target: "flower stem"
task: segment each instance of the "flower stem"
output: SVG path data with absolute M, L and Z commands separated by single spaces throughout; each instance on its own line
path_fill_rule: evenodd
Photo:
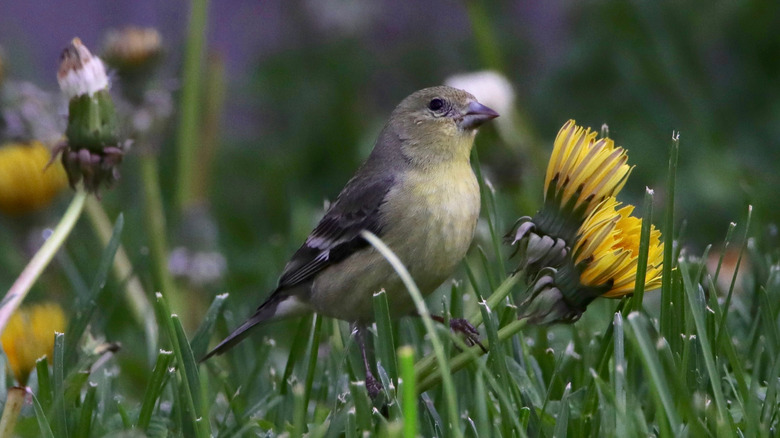
M 209 0 L 195 0 L 190 2 L 191 8 L 189 17 L 188 32 L 184 57 L 183 83 L 181 93 L 181 114 L 176 133 L 177 154 L 176 205 L 180 212 L 193 201 L 193 180 L 197 154 L 200 148 L 199 131 L 201 87 L 202 79 L 203 49 L 205 45 Z
M 10 437 L 14 436 L 14 431 L 17 420 L 23 406 L 26 393 L 25 389 L 21 387 L 13 387 L 8 390 L 7 397 L 0 422 L 0 438 Z
M 152 267 L 157 284 L 156 290 L 162 291 L 174 312 L 186 318 L 189 314 L 168 267 L 169 250 L 163 201 L 160 188 L 159 173 L 159 167 L 157 157 L 151 153 L 141 154 L 141 169 L 144 194 L 146 227 L 149 238 L 149 244 Z M 185 325 L 189 324 L 189 318 L 184 320 Z
M 0 333 L 4 330 L 11 316 L 25 298 L 32 286 L 57 252 L 74 227 L 83 210 L 88 193 L 81 186 L 77 191 L 68 208 L 53 232 L 33 257 L 11 287 L 3 299 L 0 309 Z

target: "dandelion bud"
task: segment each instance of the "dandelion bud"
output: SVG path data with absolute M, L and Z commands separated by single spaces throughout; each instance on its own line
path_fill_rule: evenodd
M 119 73 L 143 70 L 153 66 L 159 58 L 162 52 L 161 36 L 155 28 L 142 28 L 129 26 L 119 30 L 111 30 L 105 37 L 103 55 L 107 63 L 121 72 Z
M 66 96 L 71 99 L 83 95 L 93 96 L 97 91 L 107 90 L 109 85 L 104 65 L 98 57 L 92 55 L 88 49 L 84 46 L 79 38 L 74 38 L 69 46 L 62 53 L 57 78 L 61 89 Z
M 58 75 L 58 81 L 64 94 L 70 98 L 66 141 L 55 148 L 55 155 L 62 151 L 62 161 L 72 187 L 83 180 L 85 188 L 91 192 L 97 192 L 101 185 L 111 186 L 119 177 L 118 166 L 122 161 L 125 145 L 119 141 L 117 117 L 113 102 L 108 91 L 109 84 L 102 61 L 91 53 L 78 38 L 74 38 L 70 45 L 63 51 Z
M 123 95 L 132 102 L 137 103 L 141 102 L 152 74 L 162 56 L 162 40 L 158 31 L 153 28 L 142 28 L 130 26 L 119 30 L 111 30 L 105 37 L 103 49 L 103 56 L 108 65 L 117 71 L 120 81 Z

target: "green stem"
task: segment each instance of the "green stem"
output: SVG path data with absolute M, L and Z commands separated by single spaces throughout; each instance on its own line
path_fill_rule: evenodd
M 176 204 L 181 212 L 193 199 L 193 177 L 196 155 L 199 148 L 198 136 L 199 132 L 200 106 L 200 98 L 202 75 L 203 50 L 205 43 L 208 4 L 208 0 L 192 0 L 191 5 L 185 54 L 180 108 L 181 116 L 178 124 L 176 137 L 178 170 L 176 184 Z
M 152 267 L 158 286 L 157 290 L 162 291 L 174 312 L 185 317 L 189 314 L 168 268 L 168 246 L 163 202 L 160 190 L 159 173 L 159 168 L 156 156 L 149 153 L 141 155 L 141 170 L 145 202 L 145 216 Z M 185 319 L 185 327 L 189 321 Z
M 488 308 L 493 309 L 499 306 L 500 303 L 505 300 L 514 287 L 519 281 L 521 276 L 517 274 L 509 276 L 486 300 Z M 476 327 L 482 324 L 483 320 L 481 311 L 478 309 L 467 319 Z
M 207 76 L 204 81 L 204 99 L 202 121 L 199 125 L 200 147 L 194 160 L 192 195 L 190 201 L 200 205 L 207 201 L 210 182 L 211 182 L 215 159 L 220 143 L 220 125 L 225 96 L 225 63 L 221 56 L 212 53 L 208 58 L 206 69 Z
M 14 431 L 16 423 L 24 403 L 24 400 L 26 393 L 25 389 L 21 387 L 13 387 L 8 390 L 7 398 L 0 421 L 0 438 L 9 438 L 14 436 Z
M 11 287 L 3 299 L 0 309 L 0 334 L 4 330 L 11 316 L 24 299 L 33 285 L 67 238 L 81 214 L 88 194 L 83 188 L 79 188 L 65 213 L 51 235 L 36 253 Z
M 138 276 L 133 273 L 133 266 L 123 246 L 120 245 L 113 260 L 113 270 L 114 276 L 119 283 L 125 285 L 127 302 L 137 322 L 144 327 L 147 340 L 147 350 L 150 358 L 154 358 L 157 353 L 158 328 L 154 316 L 154 312 Z M 95 198 L 91 198 L 86 201 L 86 213 L 96 233 L 104 246 L 108 245 L 112 235 L 113 227 L 109 218 L 101 204 Z
M 493 30 L 495 29 L 491 23 L 485 8 L 486 2 L 472 1 L 465 2 L 474 37 L 476 41 L 477 48 L 483 65 L 490 69 L 498 71 L 504 71 L 504 65 L 498 43 Z
M 463 368 L 477 359 L 485 353 L 480 346 L 472 346 L 449 360 L 449 369 L 445 371 L 451 374 Z M 501 328 L 498 332 L 498 340 L 501 342 L 507 340 L 520 331 L 527 325 L 527 319 L 523 319 L 514 321 Z M 420 382 L 417 388 L 418 393 L 422 393 L 432 388 L 440 383 L 442 379 L 442 369 L 437 369 L 431 374 L 422 378 L 419 378 Z M 483 341 L 484 346 L 489 350 L 489 342 Z

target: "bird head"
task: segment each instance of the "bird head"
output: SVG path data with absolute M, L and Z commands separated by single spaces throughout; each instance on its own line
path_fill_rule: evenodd
M 438 86 L 420 90 L 405 98 L 394 111 L 391 117 L 391 128 L 401 141 L 402 151 L 406 157 L 416 161 L 438 161 L 451 159 L 456 157 L 468 159 L 477 128 L 491 119 L 498 117 L 498 113 L 478 102 L 474 96 L 462 90 L 446 86 Z

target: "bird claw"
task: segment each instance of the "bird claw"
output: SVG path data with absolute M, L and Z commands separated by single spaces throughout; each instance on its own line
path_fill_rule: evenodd
M 366 377 L 365 382 L 366 388 L 369 395 L 372 400 L 375 400 L 383 388 L 382 384 L 369 372 Z
M 479 333 L 475 327 L 467 320 L 463 318 L 454 318 L 450 320 L 450 328 L 453 332 L 457 332 L 463 334 L 465 339 L 465 343 L 469 346 L 478 345 L 484 353 L 488 352 L 486 348 L 479 340 Z

